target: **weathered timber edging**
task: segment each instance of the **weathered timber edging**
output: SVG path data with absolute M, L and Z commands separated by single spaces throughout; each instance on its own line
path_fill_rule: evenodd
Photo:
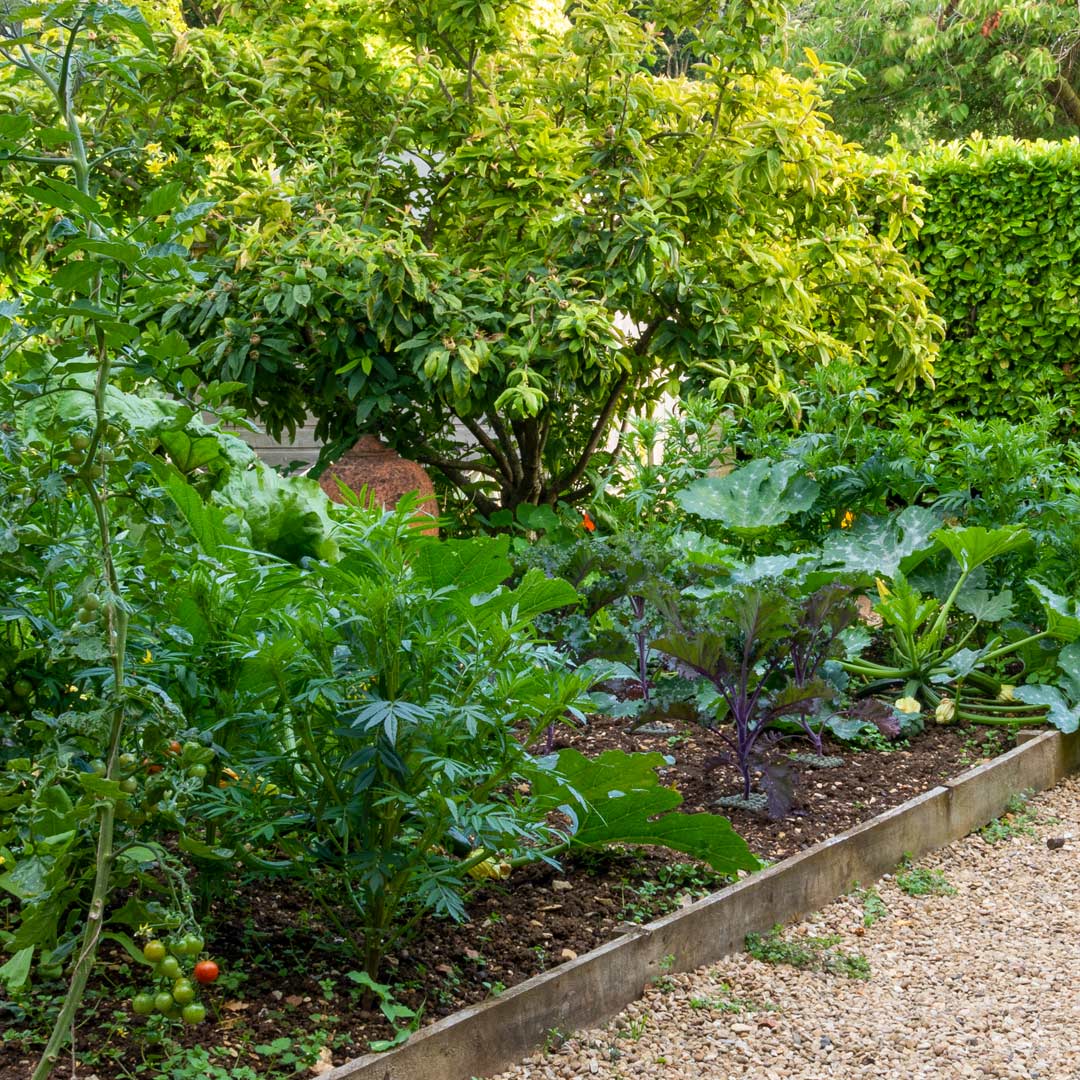
M 418 1032 L 402 1047 L 384 1054 L 363 1056 L 324 1074 L 324 1080 L 469 1080 L 499 1073 L 539 1048 L 552 1028 L 567 1032 L 601 1024 L 641 995 L 667 957 L 674 957 L 674 971 L 691 970 L 743 949 L 744 936 L 813 912 L 859 884 L 867 885 L 894 868 L 906 853 L 916 858 L 964 836 L 999 816 L 1012 796 L 1026 790 L 1045 791 L 1080 766 L 1080 733 L 1068 736 L 1052 731 L 1028 737 L 1015 749 L 885 813 L 548 972 L 536 976 L 493 999 L 465 1009 Z

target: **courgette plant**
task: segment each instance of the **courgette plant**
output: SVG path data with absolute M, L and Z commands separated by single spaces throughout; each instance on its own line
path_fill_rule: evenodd
M 1048 615 L 1046 629 L 1009 640 L 998 626 L 1013 613 L 1013 596 L 1008 588 L 996 594 L 973 586 L 972 575 L 981 565 L 1032 543 L 1026 528 L 1009 526 L 991 530 L 977 526 L 960 529 L 938 529 L 930 537 L 953 556 L 958 569 L 957 579 L 943 601 L 920 593 L 898 568 L 891 576 L 891 585 L 877 578 L 878 600 L 875 610 L 884 622 L 889 651 L 885 663 L 861 658 L 842 662 L 846 671 L 863 680 L 857 692 L 864 695 L 887 692 L 921 701 L 936 712 L 941 723 L 956 720 L 982 724 L 1012 726 L 1045 722 L 1045 707 L 1016 700 L 993 671 L 1035 643 L 1050 638 L 1066 644 L 1080 636 L 1080 621 L 1069 614 L 1064 601 L 1036 582 L 1030 583 Z M 990 628 L 989 637 L 980 638 Z

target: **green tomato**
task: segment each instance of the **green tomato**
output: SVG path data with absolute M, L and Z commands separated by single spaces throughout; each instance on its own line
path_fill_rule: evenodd
M 155 1010 L 156 1005 L 155 996 L 149 993 L 144 992 L 135 995 L 131 1003 L 132 1011 L 137 1015 L 143 1016 L 152 1014 Z
M 167 1014 L 174 1009 L 175 1005 L 174 999 L 170 993 L 164 991 L 157 993 L 154 997 L 154 1007 L 156 1011 L 162 1014 Z
M 187 774 L 190 778 L 197 779 L 205 779 L 207 775 L 207 767 L 202 764 L 194 764 L 187 769 Z
M 28 698 L 33 692 L 33 685 L 28 679 L 20 678 L 13 683 L 12 690 L 17 697 Z
M 96 776 L 104 777 L 107 771 L 105 762 L 100 760 L 96 760 L 90 764 L 92 771 Z
M 95 611 L 100 608 L 101 603 L 100 598 L 96 593 L 90 592 L 84 596 L 82 603 L 82 607 L 91 611 Z
M 130 770 L 134 768 L 137 762 L 137 759 L 135 755 L 130 753 L 124 753 L 119 756 L 118 761 L 119 766 L 125 770 Z
M 185 1023 L 193 1025 L 202 1023 L 206 1017 L 206 1006 L 197 1002 L 193 1002 L 185 1005 L 182 1011 L 182 1018 Z
M 191 981 L 185 978 L 180 978 L 173 984 L 172 995 L 176 1003 L 182 1005 L 186 1005 L 194 1001 L 196 994 L 195 988 Z
M 197 957 L 204 950 L 204 940 L 199 934 L 193 933 L 189 933 L 184 938 L 187 956 Z
M 89 448 L 91 441 L 90 436 L 84 433 L 77 433 L 71 437 L 71 444 L 74 449 L 80 451 L 84 451 Z
M 166 946 L 160 941 L 156 940 L 152 940 L 145 945 L 143 949 L 143 956 L 148 962 L 156 964 L 160 962 L 166 957 L 167 953 Z
M 174 980 L 180 977 L 181 971 L 179 961 L 173 956 L 166 955 L 157 966 L 157 973 L 162 977 Z
M 133 777 L 128 777 L 119 782 L 122 791 L 129 794 L 137 793 L 139 786 L 137 779 Z

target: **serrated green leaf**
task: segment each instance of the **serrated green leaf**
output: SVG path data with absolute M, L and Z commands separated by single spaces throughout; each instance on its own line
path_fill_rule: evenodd
M 955 602 L 958 609 L 972 615 L 978 622 L 997 622 L 1009 617 L 1013 611 L 1013 596 L 1011 590 L 1006 589 L 995 595 L 984 589 L 961 590 Z
M 1058 665 L 1065 677 L 1065 686 L 1073 700 L 1080 702 L 1080 640 L 1062 648 L 1058 657 Z
M 225 526 L 225 515 L 220 508 L 207 504 L 200 495 L 183 477 L 175 467 L 157 459 L 152 459 L 151 466 L 157 479 L 186 521 L 200 547 L 209 555 L 219 555 L 222 548 L 237 542 L 237 537 Z
M 472 595 L 491 592 L 511 576 L 512 568 L 507 556 L 510 541 L 508 535 L 490 539 L 448 540 L 426 540 L 420 543 L 411 561 L 413 571 L 419 581 L 434 592 L 450 586 Z
M 566 806 L 576 823 L 570 846 L 605 847 L 614 843 L 666 846 L 707 862 L 716 872 L 734 875 L 739 870 L 756 870 L 760 864 L 726 818 L 708 813 L 685 814 L 673 812 L 683 801 L 678 792 L 661 784 L 655 770 L 666 763 L 662 754 L 628 754 L 620 750 L 608 750 L 591 760 L 572 748 L 559 752 L 554 770 L 538 769 L 531 777 L 534 795 L 554 807 Z
M 1012 526 L 989 530 L 979 525 L 960 529 L 939 529 L 933 533 L 933 537 L 949 550 L 964 571 L 969 572 L 989 560 L 1027 545 L 1031 542 L 1031 536 L 1025 528 Z
M 1030 581 L 1029 585 L 1039 598 L 1045 612 L 1047 621 L 1046 631 L 1049 636 L 1059 640 L 1071 643 L 1080 639 L 1080 612 L 1078 612 L 1076 599 L 1060 596 L 1038 581 Z

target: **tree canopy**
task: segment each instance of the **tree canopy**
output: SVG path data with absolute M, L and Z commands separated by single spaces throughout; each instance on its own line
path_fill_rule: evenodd
M 1056 138 L 1080 133 L 1080 16 L 1072 0 L 807 0 L 793 8 L 788 29 L 794 62 L 800 60 L 804 47 L 812 47 L 823 59 L 858 72 L 857 84 L 837 96 L 830 109 L 841 132 L 873 149 L 882 149 L 894 134 L 906 147 L 917 148 L 930 139 L 949 140 L 966 138 L 976 132 L 1022 138 Z
M 480 510 L 585 497 L 589 471 L 617 454 L 619 420 L 665 393 L 696 387 L 736 396 L 765 385 L 794 404 L 790 381 L 810 364 L 874 357 L 899 387 L 930 376 L 939 326 L 901 248 L 918 221 L 919 191 L 902 171 L 859 153 L 829 128 L 820 96 L 831 71 L 811 58 L 811 72 L 797 78 L 775 64 L 785 11 L 775 0 L 736 0 L 717 12 L 695 2 L 646 4 L 630 12 L 608 0 L 587 0 L 563 14 L 469 0 L 422 0 L 379 5 L 357 0 L 309 5 L 186 7 L 157 14 L 154 42 L 130 47 L 129 70 L 143 102 L 125 111 L 124 85 L 102 91 L 87 125 L 127 148 L 99 165 L 136 199 L 142 176 L 171 180 L 216 202 L 202 238 L 200 282 L 164 314 L 164 328 L 187 334 L 194 351 L 179 383 L 216 379 L 278 434 L 315 415 L 319 435 L 340 449 L 371 431 L 469 493 Z M 48 247 L 25 219 L 7 248 L 45 268 Z M 673 44 L 696 61 L 690 75 L 668 76 Z M 15 196 L 11 214 L 35 213 Z

